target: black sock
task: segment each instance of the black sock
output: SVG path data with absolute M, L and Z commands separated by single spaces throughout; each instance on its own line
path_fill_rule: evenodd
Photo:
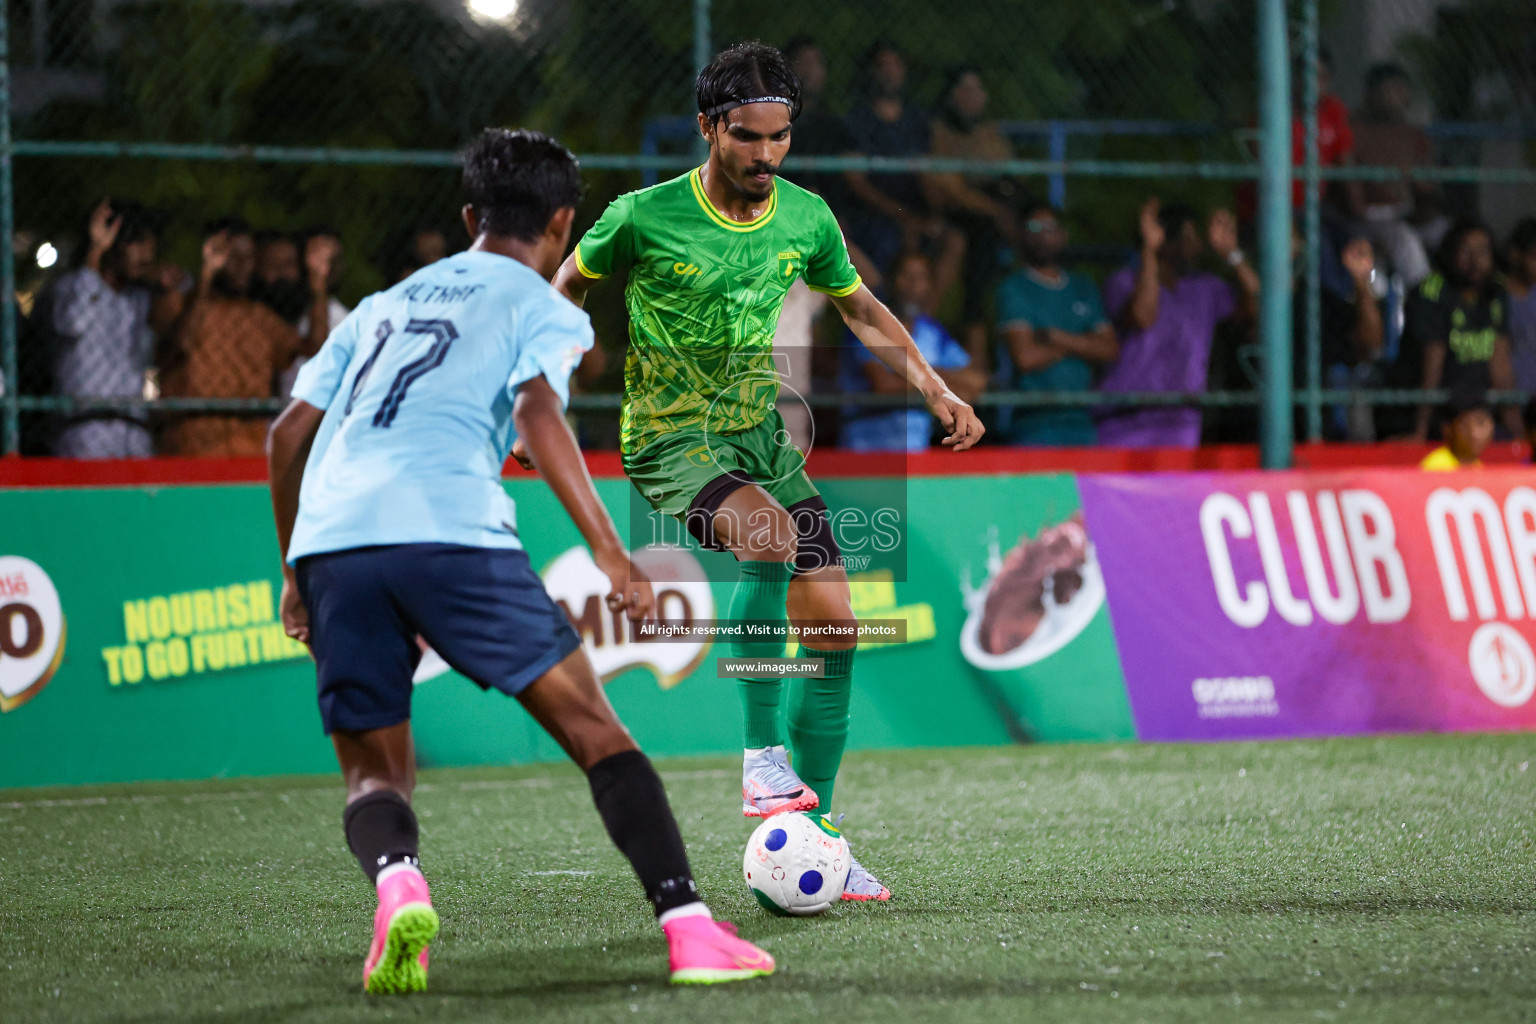
M 595 764 L 587 773 L 597 809 L 613 842 L 631 863 L 657 915 L 699 900 L 684 846 L 661 781 L 647 757 L 637 749 L 610 756 Z
M 384 867 L 394 863 L 407 863 L 419 867 L 418 848 L 419 835 L 417 819 L 409 803 L 393 790 L 376 790 L 346 805 L 343 818 L 344 829 L 348 845 L 368 879 L 373 882 Z

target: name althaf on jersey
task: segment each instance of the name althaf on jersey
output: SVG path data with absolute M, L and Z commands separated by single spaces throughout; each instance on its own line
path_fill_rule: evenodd
M 517 549 L 515 508 L 501 484 L 501 470 L 515 438 L 510 415 L 518 386 L 542 375 L 566 403 L 570 374 L 594 341 L 589 319 L 529 266 L 496 254 L 472 250 L 435 263 L 388 290 L 368 297 L 335 331 L 298 377 L 293 396 L 326 411 L 305 468 L 289 560 L 317 553 L 384 544 L 434 542 Z

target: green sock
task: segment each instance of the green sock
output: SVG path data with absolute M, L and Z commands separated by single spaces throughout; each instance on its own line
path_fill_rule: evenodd
M 795 678 L 792 683 L 789 711 L 789 729 L 796 773 L 819 797 L 818 813 L 831 814 L 835 781 L 848 736 L 851 677 L 854 649 L 821 651 L 801 645 L 800 658 L 824 658 L 824 676 L 820 678 Z
M 787 627 L 786 602 L 792 567 L 788 562 L 742 561 L 739 565 L 742 576 L 732 596 L 729 611 L 731 621 L 745 620 L 780 623 Z M 738 679 L 738 687 L 743 709 L 744 747 L 753 748 L 784 745 L 784 734 L 781 714 L 782 680 L 778 678 Z M 740 658 L 770 658 L 783 656 L 786 642 L 784 633 L 765 639 L 738 639 L 731 642 L 732 656 Z

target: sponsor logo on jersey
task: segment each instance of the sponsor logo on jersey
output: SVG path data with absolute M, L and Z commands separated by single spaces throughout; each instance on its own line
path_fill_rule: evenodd
M 33 698 L 47 685 L 59 667 L 64 653 L 66 626 L 58 593 L 46 572 L 34 562 L 19 556 L 0 556 L 0 713 L 13 711 Z
M 679 261 L 673 263 L 672 268 L 674 274 L 682 276 L 699 276 L 702 272 L 701 268 L 692 263 Z

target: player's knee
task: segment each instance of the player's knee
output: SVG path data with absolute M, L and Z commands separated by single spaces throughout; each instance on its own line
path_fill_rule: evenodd
M 824 502 L 818 496 L 792 505 L 788 512 L 794 525 L 797 542 L 797 551 L 794 561 L 796 575 L 842 565 L 841 553 Z
M 793 518 L 781 508 L 755 510 L 739 531 L 740 540 L 739 555 L 746 560 L 795 563 L 799 548 L 799 541 Z
M 615 719 L 610 722 L 592 728 L 572 737 L 572 756 L 579 768 L 586 772 L 602 761 L 616 754 L 638 749 L 637 744 L 624 726 Z

